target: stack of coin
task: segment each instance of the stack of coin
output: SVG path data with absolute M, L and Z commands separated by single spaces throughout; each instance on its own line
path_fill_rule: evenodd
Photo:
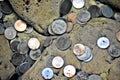
M 72 4 L 73 4 L 74 7 L 79 9 L 80 8 L 84 7 L 85 3 L 85 0 L 73 0 Z
M 55 35 L 55 34 L 52 30 L 52 26 L 50 24 L 47 29 L 48 29 L 48 33 L 51 35 Z
M 77 16 L 76 21 L 78 24 L 86 24 L 89 20 L 91 17 L 91 15 L 89 11 L 83 9 L 81 10 L 80 11 Z

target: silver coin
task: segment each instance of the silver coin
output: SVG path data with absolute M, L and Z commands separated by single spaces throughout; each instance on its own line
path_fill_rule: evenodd
M 0 20 L 3 16 L 3 14 L 0 10 Z
M 20 64 L 19 68 L 18 68 L 21 73 L 24 73 L 32 66 L 28 63 L 30 62 L 25 62 L 21 64 Z
M 45 40 L 43 45 L 45 46 L 43 47 L 47 47 L 51 45 L 53 41 L 53 38 L 51 37 L 47 37 L 46 40 Z
M 0 23 L 0 34 L 4 34 L 5 29 L 4 28 L 3 24 Z
M 34 60 L 36 60 L 40 57 L 41 53 L 41 50 L 39 49 L 35 50 L 31 50 L 29 54 L 30 58 Z
M 52 35 L 55 35 L 55 33 L 53 33 L 51 26 L 50 24 L 48 27 L 48 33 Z
M 89 11 L 83 9 L 81 10 L 80 11 L 77 15 L 76 21 L 82 23 L 86 23 L 88 20 L 89 22 L 89 20 L 91 17 L 91 15 Z
M 114 15 L 114 18 L 118 21 L 120 21 L 120 13 L 118 12 L 117 11 Z
M 26 31 L 25 29 L 24 33 L 28 33 L 28 34 L 32 32 L 33 31 L 33 27 L 31 26 L 27 26 Z
M 67 24 L 64 20 L 60 19 L 58 19 L 54 21 L 51 26 L 52 31 L 56 34 L 62 34 L 66 32 L 67 28 Z
M 26 42 L 22 42 L 18 44 L 20 45 L 17 46 L 17 50 L 18 50 L 20 54 L 27 54 L 29 50 L 29 48 Z
M 101 9 L 101 11 L 103 15 L 104 16 L 108 18 L 112 17 L 114 14 L 113 10 L 111 9 L 113 8 L 108 7 L 110 6 L 104 5 Z
M 57 39 L 56 44 L 56 46 L 58 49 L 63 51 L 68 49 L 68 47 L 69 49 L 72 44 L 72 41 L 70 39 L 68 35 L 64 35 L 62 36 L 61 36 Z
M 90 75 L 88 78 L 88 80 L 103 80 L 101 76 L 93 74 L 94 75 Z
M 77 74 L 76 80 L 88 80 L 88 74 L 87 73 L 83 71 L 79 71 Z
M 12 27 L 8 27 L 5 31 L 4 34 L 6 38 L 10 40 L 15 38 L 17 34 L 16 30 Z
M 54 67 L 52 65 L 52 61 L 55 56 L 53 55 L 51 55 L 48 59 L 46 65 L 48 67 Z
M 115 44 L 113 45 L 111 45 L 108 49 L 109 55 L 112 57 L 116 57 L 114 58 L 119 57 L 120 57 L 120 49 L 119 45 Z

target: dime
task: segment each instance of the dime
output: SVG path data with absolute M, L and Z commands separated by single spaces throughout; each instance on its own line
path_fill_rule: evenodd
M 88 78 L 88 80 L 103 80 L 101 76 L 93 74 L 94 75 L 90 75 Z
M 34 60 L 36 60 L 40 57 L 41 53 L 41 50 L 39 49 L 35 50 L 31 50 L 29 54 L 30 58 Z
M 53 33 L 51 26 L 50 24 L 48 27 L 48 33 L 52 35 L 55 35 L 55 33 Z
M 85 3 L 85 0 L 73 0 L 73 2 L 72 3 L 75 8 L 80 8 L 84 7 Z
M 117 11 L 114 15 L 114 18 L 118 21 L 120 21 L 120 13 L 118 12 Z

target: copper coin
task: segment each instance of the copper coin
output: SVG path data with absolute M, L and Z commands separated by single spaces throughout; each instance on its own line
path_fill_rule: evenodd
M 116 35 L 117 40 L 120 41 L 120 31 L 118 31 Z
M 82 44 L 75 44 L 73 50 L 74 54 L 78 56 L 78 55 L 82 55 L 83 54 L 85 50 L 85 46 Z
M 74 25 L 76 23 L 76 19 L 77 15 L 76 13 L 72 13 L 68 14 L 67 18 L 70 23 L 71 21 Z
M 21 32 L 26 30 L 27 26 L 27 25 L 24 21 L 20 20 L 17 20 L 14 25 L 14 26 L 16 30 Z

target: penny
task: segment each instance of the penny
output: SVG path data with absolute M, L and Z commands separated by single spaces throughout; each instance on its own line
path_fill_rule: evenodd
M 25 33 L 30 34 L 28 33 L 32 33 L 33 29 L 33 27 L 31 26 L 27 26 L 27 27 L 24 32 Z
M 75 67 L 72 65 L 67 65 L 66 67 L 65 65 L 63 72 L 66 77 L 73 77 L 75 75 L 76 71 Z
M 64 61 L 62 57 L 58 56 L 57 56 L 53 58 L 52 63 L 53 67 L 58 68 L 60 68 L 64 65 Z
M 120 41 L 120 31 L 118 31 L 116 35 L 117 40 Z
M 60 17 L 64 16 L 64 15 L 68 14 L 72 7 L 72 3 L 71 0 L 64 0 L 61 2 L 60 9 Z
M 41 53 L 41 50 L 39 49 L 35 50 L 31 50 L 29 54 L 30 58 L 34 60 L 36 60 L 40 57 Z
M 45 41 L 44 42 L 44 47 L 47 47 L 51 45 L 53 41 L 53 38 L 51 37 L 47 37 Z
M 13 51 L 18 52 L 17 46 L 18 48 L 18 46 L 21 42 L 20 38 L 16 38 L 10 41 L 10 46 L 12 50 Z
M 74 26 L 72 22 L 68 22 L 67 25 L 68 25 L 66 33 L 67 31 L 68 33 L 72 31 L 73 27 Z
M 104 5 L 101 9 L 101 11 L 103 15 L 104 16 L 108 18 L 112 17 L 114 14 L 113 10 L 111 9 L 113 8 L 108 7 L 110 6 Z
M 0 23 L 0 34 L 4 34 L 5 29 L 4 28 L 3 24 Z
M 60 19 L 56 19 L 58 20 L 55 20 L 52 24 L 51 28 L 52 30 L 55 34 L 60 34 L 58 35 L 65 33 L 67 29 L 67 24 L 64 20 Z
M 28 47 L 33 50 L 38 49 L 40 47 L 40 43 L 38 39 L 36 38 L 30 38 L 28 42 Z
M 0 4 L 2 12 L 5 14 L 7 14 L 7 15 L 12 13 L 13 11 L 7 2 L 3 1 L 2 3 L 1 1 L 1 6 Z
M 108 49 L 109 54 L 111 57 L 115 57 L 115 58 L 120 56 L 120 49 L 119 45 L 115 44 L 111 45 L 110 46 Z
M 97 6 L 95 5 L 93 5 L 89 7 L 88 10 L 90 13 L 92 18 L 95 18 L 100 16 L 100 8 Z
M 20 45 L 17 46 L 17 50 L 18 50 L 20 54 L 27 54 L 29 50 L 29 48 L 26 42 L 22 42 L 18 44 Z
M 11 62 L 14 66 L 18 66 L 22 63 L 23 63 L 26 57 L 24 57 L 26 56 L 18 53 L 14 53 L 12 56 Z
M 58 38 L 55 45 L 56 45 L 57 48 L 62 51 L 66 50 L 71 47 L 72 43 L 72 42 L 69 37 L 68 35 L 64 35 L 59 37 Z
M 83 10 L 79 10 L 81 11 L 77 14 L 77 19 L 76 17 L 77 23 L 84 23 L 85 24 L 91 17 L 91 15 L 89 11 L 85 10 L 81 9 Z
M 118 21 L 120 21 L 120 13 L 118 12 L 117 11 L 114 15 L 114 18 Z
M 108 38 L 106 37 L 100 37 L 97 41 L 97 45 L 99 48 L 103 48 L 104 50 L 104 48 L 108 48 L 110 44 L 110 42 Z
M 80 8 L 84 7 L 85 3 L 85 0 L 73 0 L 73 2 L 72 3 L 75 8 Z
M 5 31 L 4 34 L 6 38 L 10 40 L 15 38 L 17 34 L 16 30 L 12 27 L 8 27 Z
M 94 74 L 92 76 L 91 74 L 88 78 L 88 80 L 103 80 L 101 76 Z
M 25 62 L 21 64 L 20 64 L 18 69 L 20 69 L 18 70 L 22 73 L 24 73 L 32 66 L 28 63 L 30 62 Z
M 27 24 L 21 20 L 17 20 L 14 25 L 15 29 L 20 32 L 22 32 L 26 30 L 27 26 Z
M 75 44 L 73 48 L 73 51 L 75 55 L 82 55 L 85 51 L 85 46 L 82 44 Z
M 76 20 L 77 14 L 73 12 L 69 14 L 68 13 L 67 19 L 68 21 L 73 23 L 74 25 L 76 22 Z
M 53 70 L 50 68 L 45 68 L 43 69 L 41 74 L 44 79 L 51 79 L 54 75 Z

